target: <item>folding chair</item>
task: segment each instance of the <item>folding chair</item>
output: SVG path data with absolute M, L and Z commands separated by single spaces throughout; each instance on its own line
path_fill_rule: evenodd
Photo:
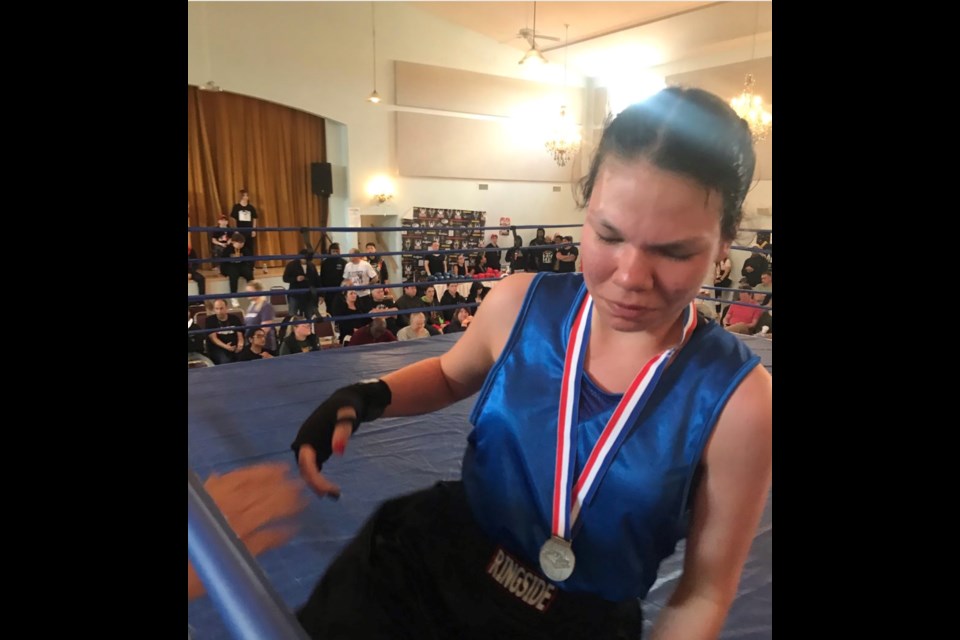
M 270 302 L 278 318 L 289 316 L 289 308 L 286 293 L 287 289 L 282 286 L 276 285 L 271 287 L 270 292 L 271 290 Z
M 333 321 L 328 320 L 324 321 L 314 321 L 314 332 L 317 336 L 321 347 L 321 349 L 338 348 L 342 346 L 338 340 L 336 334 Z

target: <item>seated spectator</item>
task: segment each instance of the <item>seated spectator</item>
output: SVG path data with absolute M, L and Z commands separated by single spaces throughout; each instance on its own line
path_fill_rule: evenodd
M 465 277 L 468 275 L 467 270 L 467 266 L 466 260 L 464 255 L 458 254 L 456 259 L 456 263 L 451 266 L 451 272 L 458 277 Z
M 421 307 L 434 307 L 439 306 L 434 285 L 429 285 L 425 288 L 425 292 L 421 299 Z M 433 325 L 439 332 L 442 328 L 446 323 L 441 313 L 437 311 L 429 311 L 430 315 L 427 321 L 427 325 Z
M 245 314 L 245 325 L 257 325 L 272 324 L 276 322 L 276 315 L 267 295 L 262 295 L 250 299 L 250 303 Z M 276 353 L 277 347 L 277 339 L 275 329 L 271 327 L 266 327 L 266 350 L 272 353 Z M 261 282 L 254 280 L 247 283 L 246 292 L 263 292 L 263 286 Z
M 772 276 L 772 272 L 768 270 L 761 272 L 761 282 L 752 288 L 755 291 L 768 293 L 762 299 L 761 304 L 767 306 L 772 299 Z
M 423 306 L 418 293 L 418 287 L 415 285 L 408 285 L 403 288 L 403 293 L 400 298 L 396 301 L 396 306 L 399 311 L 403 311 L 409 309 L 419 308 Z M 397 320 L 398 327 L 401 329 L 409 324 L 410 318 L 410 314 L 399 314 Z
M 440 303 L 441 306 L 463 304 L 467 300 L 458 292 L 459 284 L 453 283 L 447 284 L 447 289 L 443 294 Z M 447 309 L 441 312 L 444 321 L 449 322 L 453 319 L 456 309 Z
M 206 317 L 205 329 L 223 329 L 218 331 L 207 334 L 207 354 L 214 363 L 218 365 L 235 362 L 244 345 L 243 330 L 244 322 L 235 316 L 227 312 L 227 306 L 224 299 L 216 299 L 213 306 L 214 314 Z
M 342 319 L 346 316 L 352 316 L 357 314 L 361 314 L 366 312 L 358 302 L 358 292 L 355 290 L 347 290 L 335 301 L 334 305 L 333 314 L 340 332 L 340 342 L 343 343 L 352 336 L 355 330 L 360 328 L 369 324 L 371 320 L 370 317 Z M 344 280 L 343 286 L 352 286 L 352 281 Z
M 754 328 L 749 332 L 754 335 L 761 334 L 764 326 L 768 327 L 766 337 L 772 338 L 773 333 L 772 310 L 772 296 L 771 294 L 768 306 L 771 308 L 764 310 L 760 317 L 754 326 Z
M 430 337 L 430 332 L 425 329 L 426 319 L 422 312 L 415 312 L 410 317 L 410 322 L 409 326 L 402 328 L 397 335 L 398 341 L 404 341 Z
M 397 336 L 387 328 L 387 324 L 384 318 L 380 317 L 374 317 L 370 324 L 355 330 L 351 339 L 347 344 L 353 346 L 367 344 L 389 342 L 393 342 L 398 340 Z
M 742 304 L 731 304 L 723 320 L 723 324 L 727 330 L 735 333 L 746 334 L 755 326 L 763 310 L 757 307 L 749 306 Z M 749 285 L 740 285 L 738 294 L 740 303 L 755 304 L 754 296 L 752 289 Z
M 465 307 L 456 310 L 456 314 L 452 319 L 450 323 L 445 327 L 443 332 L 445 335 L 465 331 L 473 319 L 469 309 Z
M 266 348 L 267 333 L 262 328 L 254 329 L 250 337 L 250 341 L 241 352 L 238 359 L 240 361 L 246 361 L 273 358 L 276 354 Z
M 471 288 L 471 289 L 466 301 L 468 303 L 476 303 L 479 305 L 490 289 L 479 282 L 473 282 Z M 476 313 L 476 308 L 473 308 L 473 313 Z
M 363 313 L 379 313 L 389 311 L 398 311 L 396 304 L 391 296 L 387 295 L 387 289 L 373 289 L 370 296 L 363 298 L 358 297 L 356 305 Z M 387 328 L 395 335 L 399 328 L 397 325 L 397 315 L 390 316 L 376 316 L 385 319 Z
M 320 349 L 319 340 L 313 332 L 313 324 L 309 322 L 301 322 L 306 319 L 302 316 L 293 316 L 286 319 L 291 322 L 300 322 L 300 324 L 295 324 L 281 343 L 279 354 L 281 356 L 311 351 L 316 351 Z
M 488 263 L 488 258 L 486 253 L 478 253 L 474 258 L 473 264 L 474 270 L 474 274 L 485 274 L 489 266 Z

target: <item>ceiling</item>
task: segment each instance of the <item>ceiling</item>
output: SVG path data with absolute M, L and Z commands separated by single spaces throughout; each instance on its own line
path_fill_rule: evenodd
M 421 9 L 443 19 L 524 51 L 529 47 L 524 40 L 515 36 L 521 28 L 533 28 L 534 8 L 536 4 L 536 29 L 538 33 L 559 38 L 560 42 L 545 40 L 539 43 L 544 51 L 562 44 L 565 23 L 570 25 L 569 42 L 575 43 L 717 3 L 698 2 L 424 2 L 417 5 Z
M 658 67 L 665 75 L 684 74 L 707 68 L 730 67 L 721 73 L 711 90 L 737 94 L 742 87 L 745 72 L 752 72 L 756 78 L 758 91 L 772 104 L 771 48 L 772 44 L 772 1 L 748 2 L 415 2 L 417 8 L 458 26 L 473 31 L 518 51 L 518 61 L 530 45 L 517 34 L 523 28 L 533 29 L 534 4 L 536 6 L 536 33 L 556 37 L 560 40 L 537 40 L 538 46 L 551 63 L 568 64 L 571 71 L 585 76 L 600 77 L 619 69 L 629 72 L 645 67 Z M 565 25 L 569 25 L 569 45 L 564 52 Z

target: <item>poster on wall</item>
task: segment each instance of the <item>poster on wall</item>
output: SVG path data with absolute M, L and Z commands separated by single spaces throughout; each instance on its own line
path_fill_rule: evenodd
M 511 219 L 508 217 L 501 217 L 499 221 L 499 225 L 501 226 L 500 233 L 501 236 L 505 236 L 509 235 L 509 228 L 511 224 Z
M 457 209 L 443 209 L 420 207 L 413 207 L 413 218 L 403 219 L 401 233 L 403 250 L 410 251 L 428 250 L 434 241 L 439 242 L 440 250 L 462 250 L 468 263 L 475 259 L 478 248 L 483 247 L 484 235 L 482 228 L 486 225 L 486 213 L 482 211 L 473 211 Z M 423 255 L 404 255 L 402 257 L 403 282 L 416 282 L 425 281 L 427 277 Z M 449 265 L 455 262 L 457 254 L 445 254 Z
M 352 227 L 358 227 L 362 226 L 361 217 L 361 209 L 358 207 L 348 207 L 348 222 L 347 226 Z

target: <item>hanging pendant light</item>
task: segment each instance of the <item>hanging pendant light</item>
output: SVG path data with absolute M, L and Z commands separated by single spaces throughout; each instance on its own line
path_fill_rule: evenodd
M 376 89 L 376 42 L 375 19 L 375 3 L 371 1 L 371 14 L 372 36 L 373 60 L 373 90 L 366 100 L 371 103 L 378 104 L 382 101 Z

